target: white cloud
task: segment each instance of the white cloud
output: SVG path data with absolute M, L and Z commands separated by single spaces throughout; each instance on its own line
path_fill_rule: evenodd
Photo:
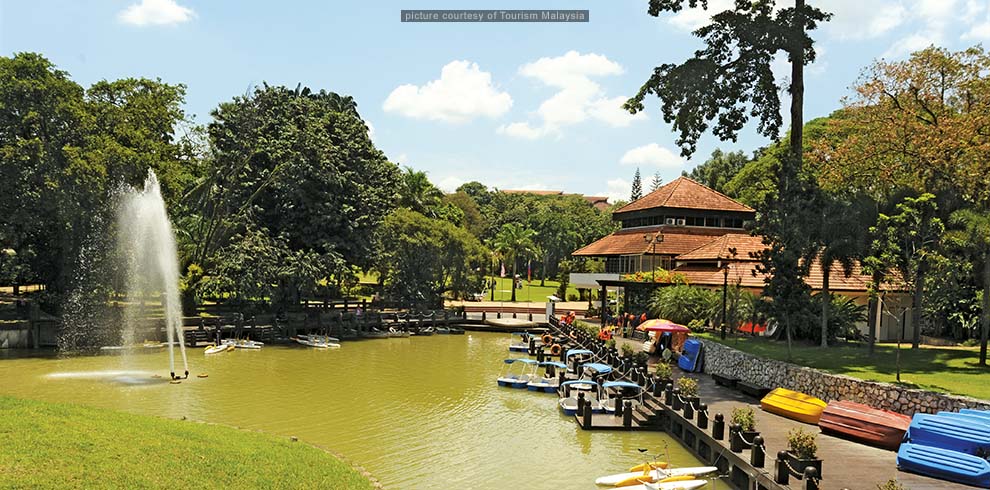
M 726 10 L 730 10 L 734 8 L 734 0 L 708 0 L 708 10 L 700 8 L 686 8 L 675 14 L 668 19 L 668 22 L 678 28 L 685 31 L 693 31 L 701 27 L 710 23 L 711 16 Z
M 195 13 L 192 9 L 178 5 L 174 0 L 141 0 L 140 3 L 131 5 L 118 13 L 118 19 L 122 22 L 138 26 L 179 24 L 190 20 L 195 17 Z
M 906 22 L 910 14 L 900 0 L 872 0 L 869 8 L 864 8 L 863 0 L 828 0 L 821 3 L 820 8 L 825 11 L 833 14 L 832 20 L 822 25 L 828 34 L 838 39 L 851 40 L 859 40 L 875 38 L 883 35 Z
M 395 112 L 410 118 L 444 121 L 450 123 L 462 123 L 478 117 L 497 117 L 507 112 L 512 106 L 512 98 L 508 93 L 500 91 L 492 82 L 491 74 L 480 70 L 478 64 L 467 61 L 452 61 L 442 68 L 440 78 L 429 82 L 422 86 L 408 84 L 402 85 L 393 90 L 385 100 L 382 108 L 387 112 Z
M 990 20 L 989 20 L 973 26 L 970 30 L 963 34 L 962 38 L 968 40 L 990 40 Z
M 615 203 L 619 201 L 629 201 L 631 193 L 631 182 L 625 180 L 620 178 L 611 179 L 606 182 L 606 190 L 597 194 L 603 195 L 608 197 L 611 203 Z
M 402 154 L 399 154 L 395 161 L 395 163 L 403 164 L 407 164 L 408 162 L 408 155 L 404 153 L 400 153 Z
M 442 190 L 447 193 L 451 193 L 455 192 L 457 188 L 464 184 L 466 181 L 458 177 L 448 175 L 438 180 L 435 185 Z
M 900 39 L 893 44 L 880 57 L 889 59 L 894 58 L 901 58 L 913 52 L 921 50 L 933 45 L 941 45 L 941 34 L 930 32 L 928 33 L 915 33 Z
M 592 102 L 589 106 L 589 114 L 593 117 L 606 123 L 614 127 L 624 127 L 629 126 L 632 122 L 640 120 L 645 120 L 647 117 L 646 113 L 641 111 L 635 114 L 631 114 L 622 108 L 622 104 L 629 98 L 622 96 L 611 98 L 602 98 Z
M 626 165 L 645 165 L 663 168 L 680 169 L 685 162 L 677 154 L 655 143 L 651 143 L 627 151 L 620 160 L 620 163 Z
M 534 140 L 538 139 L 548 134 L 549 129 L 545 126 L 541 127 L 534 127 L 526 122 L 516 122 L 505 125 L 499 126 L 496 131 L 499 134 L 503 134 L 512 137 L 521 139 Z
M 560 127 L 579 123 L 592 118 L 614 127 L 626 127 L 634 121 L 645 119 L 646 113 L 629 114 L 620 107 L 626 97 L 607 97 L 603 89 L 592 77 L 619 75 L 625 71 L 622 66 L 602 55 L 593 53 L 583 54 L 576 51 L 570 51 L 559 57 L 544 57 L 520 67 L 519 74 L 537 80 L 545 85 L 559 89 L 555 94 L 541 103 L 535 114 L 541 119 L 541 123 L 517 122 L 498 128 L 499 134 L 528 139 L 535 139 L 549 135 L 560 135 Z

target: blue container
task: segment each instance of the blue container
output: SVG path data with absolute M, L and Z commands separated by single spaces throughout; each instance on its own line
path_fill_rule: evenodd
M 990 425 L 975 422 L 962 418 L 928 414 L 915 414 L 907 432 L 906 440 L 911 443 L 960 452 L 974 455 L 986 453 L 990 448 Z
M 685 341 L 682 354 L 678 359 L 678 365 L 680 369 L 686 372 L 700 372 L 703 365 L 702 361 L 703 355 L 703 345 L 699 340 L 693 339 L 689 339 Z
M 980 457 L 960 452 L 910 443 L 902 443 L 898 451 L 897 464 L 900 469 L 932 477 L 985 488 L 990 488 L 990 463 Z

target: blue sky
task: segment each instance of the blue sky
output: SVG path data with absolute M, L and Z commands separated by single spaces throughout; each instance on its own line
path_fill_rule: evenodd
M 647 0 L 567 1 L 496 0 L 485 4 L 430 0 L 376 1 L 372 2 L 141 0 L 78 2 L 38 0 L 19 2 L 0 0 L 0 55 L 32 50 L 44 54 L 84 86 L 99 80 L 139 76 L 188 85 L 186 109 L 199 123 L 209 122 L 212 108 L 262 82 L 294 86 L 298 83 L 354 96 L 363 117 L 373 126 L 373 140 L 393 161 L 427 171 L 432 181 L 448 191 L 471 179 L 504 189 L 553 189 L 626 198 L 633 172 L 639 166 L 646 182 L 657 171 L 667 182 L 704 159 L 715 148 L 750 151 L 768 142 L 749 130 L 735 144 L 705 137 L 692 161 L 681 159 L 669 126 L 662 121 L 656 99 L 649 100 L 646 114 L 633 118 L 615 107 L 636 90 L 658 63 L 683 61 L 700 44 L 689 33 L 711 14 L 692 10 L 656 18 L 646 15 Z M 839 107 L 862 68 L 878 58 L 897 59 L 932 43 L 956 50 L 990 40 L 990 3 L 986 0 L 812 0 L 836 18 L 817 32 L 820 60 L 807 70 L 806 113 L 808 118 L 827 114 Z M 400 24 L 400 9 L 438 9 L 467 7 L 510 9 L 589 9 L 591 22 L 566 24 Z M 712 10 L 719 11 L 733 0 L 709 0 Z M 782 59 L 776 73 L 789 73 Z

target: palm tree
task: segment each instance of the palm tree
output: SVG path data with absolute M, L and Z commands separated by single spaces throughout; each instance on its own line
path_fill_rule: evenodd
M 950 224 L 954 229 L 948 233 L 950 240 L 960 245 L 970 253 L 976 263 L 982 262 L 982 285 L 983 289 L 982 300 L 981 325 L 980 333 L 981 345 L 979 364 L 985 366 L 987 358 L 988 334 L 990 330 L 990 213 L 982 213 L 969 209 L 962 209 L 952 213 L 950 217 Z
M 859 199 L 853 202 L 848 202 L 828 196 L 822 196 L 820 208 L 818 235 L 816 241 L 818 245 L 817 256 L 822 272 L 821 340 L 820 347 L 827 347 L 829 317 L 832 304 L 832 295 L 830 289 L 830 279 L 832 270 L 836 264 L 840 265 L 843 273 L 847 278 L 851 275 L 857 258 L 865 246 L 862 230 L 867 226 L 861 220 L 866 219 L 864 211 L 868 203 Z
M 506 223 L 500 230 L 495 237 L 493 247 L 499 254 L 512 264 L 512 286 L 511 301 L 516 302 L 516 293 L 515 282 L 517 261 L 518 257 L 522 255 L 531 254 L 535 248 L 533 238 L 536 234 L 535 231 L 516 223 Z
M 425 172 L 415 170 L 407 166 L 402 177 L 400 196 L 400 205 L 433 218 L 437 217 L 435 212 L 436 208 L 444 194 L 430 182 Z

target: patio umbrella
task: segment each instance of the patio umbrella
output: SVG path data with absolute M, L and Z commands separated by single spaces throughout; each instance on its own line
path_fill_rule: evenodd
M 681 333 L 690 334 L 690 329 L 682 325 L 671 322 L 662 322 L 656 319 L 655 323 L 649 325 L 650 321 L 643 323 L 648 325 L 643 328 L 646 331 L 660 332 Z
M 653 319 L 647 320 L 636 326 L 636 330 L 640 331 L 644 331 L 647 327 L 659 325 L 670 324 L 674 324 L 669 320 L 660 318 L 658 319 Z

